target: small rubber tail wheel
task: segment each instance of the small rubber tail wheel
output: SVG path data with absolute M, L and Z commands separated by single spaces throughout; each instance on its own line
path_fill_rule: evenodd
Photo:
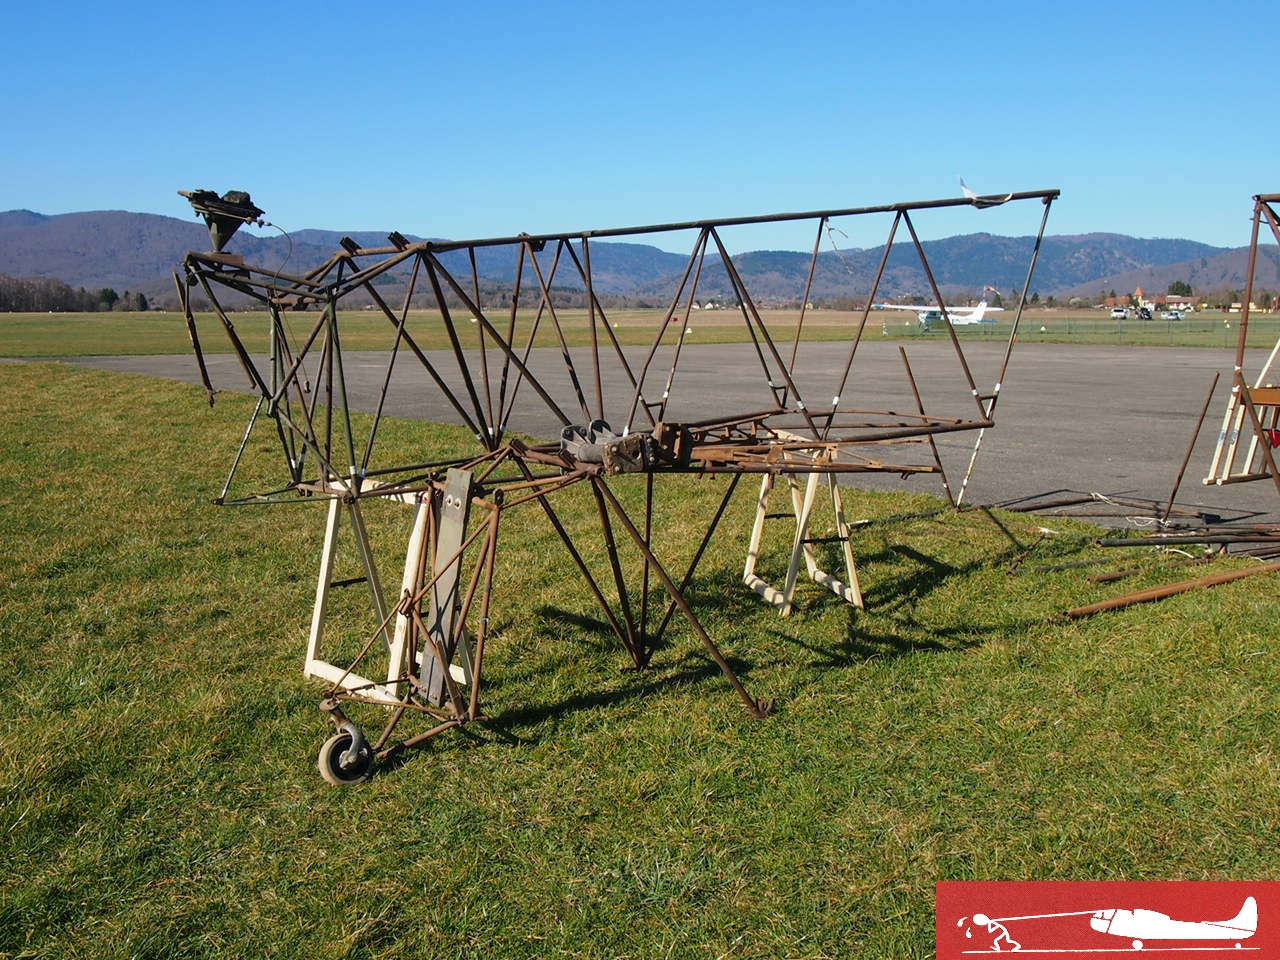
M 351 752 L 353 741 L 352 734 L 345 732 L 339 732 L 328 739 L 320 750 L 317 766 L 322 778 L 329 783 L 336 786 L 349 786 L 366 781 L 371 776 L 373 765 L 373 754 L 367 743 L 362 743 L 360 750 L 352 757 L 348 756 L 345 766 L 342 759 Z

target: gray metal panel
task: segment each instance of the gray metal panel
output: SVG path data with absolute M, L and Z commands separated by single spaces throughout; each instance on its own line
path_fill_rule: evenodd
M 440 575 L 429 595 L 429 611 L 424 620 L 431 638 L 444 654 L 447 662 L 441 665 L 428 642 L 423 644 L 421 681 L 430 701 L 439 707 L 448 699 L 444 673 L 453 662 L 456 646 L 461 602 L 462 556 L 453 558 L 466 537 L 472 491 L 472 474 L 468 471 L 452 468 L 448 472 L 444 493 L 435 493 L 434 507 L 437 513 L 437 535 L 433 553 L 433 575 Z M 463 662 L 469 667 L 469 653 L 463 636 Z

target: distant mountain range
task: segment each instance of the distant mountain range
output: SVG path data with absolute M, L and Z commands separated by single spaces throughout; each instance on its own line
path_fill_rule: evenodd
M 76 288 L 128 290 L 144 294 L 154 303 L 175 302 L 171 273 L 188 250 L 207 250 L 210 242 L 203 223 L 150 214 L 103 211 L 48 216 L 24 210 L 0 213 L 0 275 L 57 278 Z M 1102 290 L 1163 292 L 1173 280 L 1188 282 L 1199 292 L 1244 287 L 1248 248 L 1221 248 L 1183 239 L 1142 239 L 1114 234 L 1093 234 L 1045 237 L 1032 288 L 1043 297 L 1096 296 Z M 1022 286 L 1033 239 L 978 233 L 923 243 L 940 287 L 948 297 L 977 297 L 987 284 L 1007 293 Z M 595 241 L 591 247 L 594 287 L 600 294 L 635 303 L 663 302 L 687 264 L 687 257 L 642 244 Z M 298 274 L 328 259 L 345 234 L 308 228 L 286 236 L 257 236 L 241 231 L 227 249 L 254 263 Z M 754 251 L 733 257 L 752 295 L 760 301 L 795 301 L 802 295 L 810 255 L 791 251 Z M 865 298 L 884 248 L 823 251 L 815 272 L 811 298 L 818 302 Z M 927 293 L 927 286 L 911 245 L 898 243 L 891 252 L 879 296 L 886 299 Z M 495 285 L 508 281 L 515 270 L 512 250 L 494 247 L 476 251 L 481 280 Z M 698 286 L 702 297 L 723 297 L 730 290 L 723 264 L 709 257 Z M 1274 246 L 1262 248 L 1257 286 L 1280 289 L 1280 259 Z M 362 245 L 385 246 L 385 234 L 355 231 L 349 235 Z M 451 265 L 469 275 L 464 253 L 454 253 Z M 393 288 L 404 279 L 391 277 L 382 281 Z

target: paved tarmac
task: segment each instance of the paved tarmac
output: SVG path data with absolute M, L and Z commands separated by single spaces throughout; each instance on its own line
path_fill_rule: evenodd
M 1235 350 L 1192 348 L 1146 348 L 1085 345 L 1021 344 L 1016 347 L 997 408 L 995 429 L 988 430 L 964 500 L 975 505 L 1092 494 L 1147 500 L 1162 505 L 1168 500 L 1215 371 L 1223 372 L 1178 496 L 1179 507 L 1220 515 L 1223 519 L 1280 523 L 1280 493 L 1267 481 L 1221 486 L 1202 486 L 1225 409 Z M 685 346 L 671 393 L 670 421 L 766 409 L 771 405 L 753 345 L 693 345 Z M 914 409 L 897 343 L 868 341 L 860 348 L 842 403 L 864 409 Z M 977 412 L 950 344 L 939 339 L 905 344 L 913 371 L 929 413 L 970 417 Z M 461 423 L 461 418 L 412 358 L 401 358 L 392 379 L 385 415 Z M 811 409 L 827 408 L 848 355 L 843 344 L 804 344 L 799 355 L 796 377 Z M 73 363 L 198 383 L 198 372 L 191 356 L 82 357 Z M 386 373 L 385 354 L 347 353 L 345 368 L 352 407 L 372 411 Z M 530 367 L 566 411 L 575 409 L 574 393 L 558 350 L 538 349 L 532 354 Z M 537 437 L 555 437 L 560 427 L 543 402 L 525 385 L 509 425 Z M 1002 343 L 973 343 L 964 347 L 976 384 L 985 393 L 993 384 L 1005 351 Z M 955 488 L 963 476 L 976 433 L 941 435 L 940 454 Z M 604 394 L 619 399 L 605 410 L 615 427 L 625 421 L 632 388 L 616 362 L 603 371 Z M 937 477 L 856 476 L 854 486 L 942 493 Z M 206 357 L 215 388 L 247 391 L 247 380 L 232 355 Z M 649 372 L 650 396 L 661 394 L 670 360 Z M 1245 375 L 1262 367 L 1266 351 L 1249 351 Z M 441 371 L 453 366 L 452 354 L 428 354 Z M 574 351 L 580 375 L 589 377 L 585 351 Z M 627 357 L 634 368 L 643 362 L 644 350 L 631 350 Z M 501 361 L 495 351 L 488 359 L 492 369 Z M 583 392 L 594 395 L 594 385 L 587 381 Z M 1128 512 L 1101 504 L 1101 511 Z M 460 388 L 458 376 L 445 377 Z

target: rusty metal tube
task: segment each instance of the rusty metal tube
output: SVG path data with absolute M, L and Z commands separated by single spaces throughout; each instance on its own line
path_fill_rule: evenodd
M 1272 563 L 1261 566 L 1214 575 L 1198 579 L 1155 587 L 1114 598 L 1094 604 L 1065 611 L 1064 615 L 1070 619 L 1079 619 L 1100 612 L 1128 607 L 1135 604 L 1154 601 L 1202 587 L 1216 586 L 1254 575 L 1280 571 L 1280 563 Z

